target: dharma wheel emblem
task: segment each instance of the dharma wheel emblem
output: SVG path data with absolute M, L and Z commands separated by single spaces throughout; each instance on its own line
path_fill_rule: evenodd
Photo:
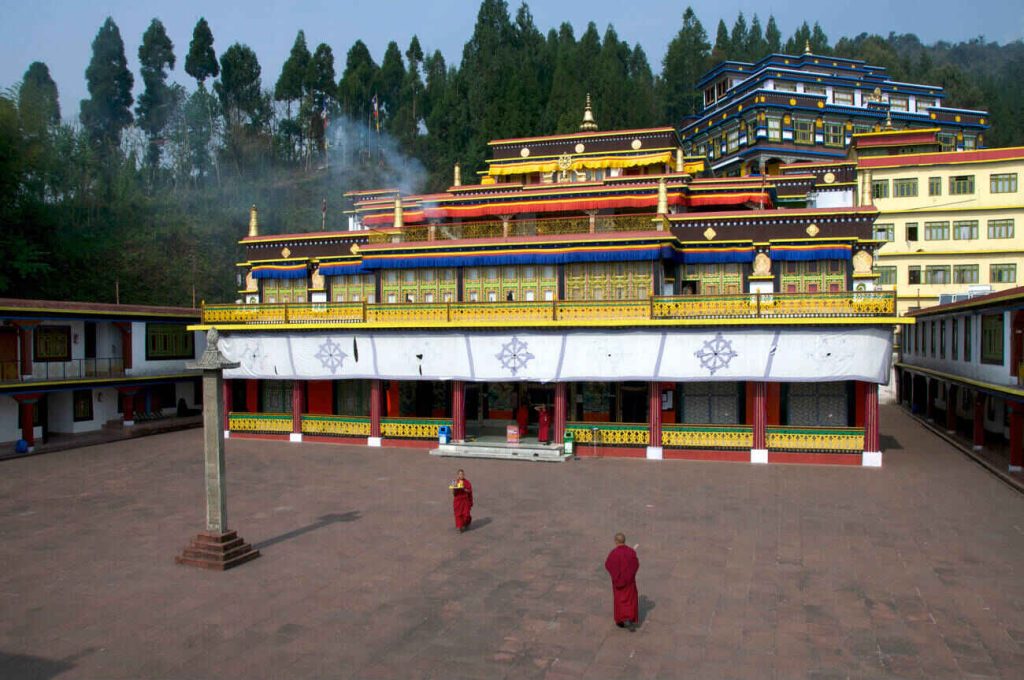
M 572 168 L 573 163 L 571 155 L 567 153 L 560 155 L 557 161 L 557 165 L 559 169 L 561 178 L 565 179 Z
M 720 332 L 713 339 L 704 342 L 702 349 L 694 353 L 699 360 L 702 367 L 708 369 L 711 375 L 714 375 L 717 370 L 728 367 L 733 358 L 739 355 L 733 350 L 731 342 L 725 339 Z
M 518 372 L 526 367 L 530 360 L 536 357 L 528 351 L 528 344 L 513 336 L 509 342 L 502 345 L 502 350 L 495 356 L 499 361 L 503 367 L 511 372 L 513 376 L 517 376 Z

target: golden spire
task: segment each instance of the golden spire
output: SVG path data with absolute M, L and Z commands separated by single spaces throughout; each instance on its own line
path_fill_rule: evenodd
M 404 227 L 404 221 L 401 197 L 400 196 L 395 199 L 394 208 L 394 221 L 393 226 L 396 228 L 400 228 Z
M 667 185 L 664 177 L 659 179 L 658 190 L 658 194 L 657 213 L 660 215 L 664 215 L 668 213 L 668 208 Z
M 461 177 L 461 169 L 460 165 L 457 161 L 454 166 L 454 171 L 453 186 L 462 186 Z
M 685 167 L 683 149 L 677 146 L 675 156 L 675 172 L 680 173 L 684 172 Z
M 250 213 L 248 237 L 255 237 L 259 235 L 258 228 L 258 211 L 256 206 L 254 203 L 250 209 Z
M 890 131 L 895 129 L 892 123 L 891 112 L 888 108 L 885 123 L 883 129 L 887 131 Z
M 805 47 L 804 54 L 810 55 L 812 52 L 810 44 L 809 39 L 805 41 Z
M 585 109 L 583 117 L 583 121 L 579 127 L 580 131 L 596 131 L 599 129 L 592 112 L 591 105 L 590 94 L 587 92 Z

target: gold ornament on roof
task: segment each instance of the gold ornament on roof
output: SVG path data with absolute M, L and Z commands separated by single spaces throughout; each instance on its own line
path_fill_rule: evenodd
M 805 41 L 805 47 L 804 54 L 808 54 L 808 55 L 812 54 L 811 46 L 809 40 L 809 39 Z
M 806 232 L 810 237 L 815 237 L 820 231 L 819 227 L 816 224 L 812 223 L 806 228 Z
M 291 254 L 291 251 L 287 246 L 281 249 L 281 256 L 284 258 L 289 258 Z
M 709 227 L 703 232 L 704 237 L 708 240 L 714 239 L 717 233 L 713 228 Z
M 250 209 L 250 215 L 248 237 L 254 237 L 258 236 L 258 211 L 256 206 L 254 203 Z
M 583 121 L 579 127 L 580 131 L 596 131 L 599 129 L 592 112 L 590 94 L 587 92 Z
M 569 153 L 565 153 L 558 157 L 557 163 L 559 170 L 561 179 L 566 179 L 570 170 L 572 169 L 573 163 L 572 157 Z

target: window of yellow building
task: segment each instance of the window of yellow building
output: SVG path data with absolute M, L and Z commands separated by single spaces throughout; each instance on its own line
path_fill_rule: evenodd
M 874 228 L 874 240 L 894 242 L 894 224 L 890 223 L 884 224 L 875 223 Z
M 978 238 L 978 220 L 953 221 L 953 236 L 954 240 L 974 240 Z
M 990 283 L 1016 283 L 1016 264 L 1008 263 L 1006 264 L 994 264 L 990 265 Z
M 936 222 L 925 222 L 925 240 L 949 240 L 949 221 L 938 221 Z
M 889 197 L 889 180 L 872 180 L 872 195 L 874 199 L 883 199 Z
M 942 181 L 941 177 L 929 177 L 929 196 L 938 196 L 942 195 Z
M 1015 228 L 1014 219 L 996 219 L 994 220 L 988 220 L 987 227 L 988 238 L 993 239 L 1005 239 L 1014 237 Z
M 918 182 L 917 178 L 903 178 L 893 180 L 893 193 L 894 197 L 916 197 L 918 194 Z
M 968 195 L 974 193 L 974 175 L 964 175 L 962 176 L 953 176 L 949 178 L 949 195 Z
M 905 224 L 906 240 L 909 241 L 919 241 L 918 222 L 908 222 Z
M 931 285 L 950 284 L 950 267 L 947 265 L 928 265 L 925 269 L 925 283 Z
M 990 175 L 990 193 L 1015 193 L 1018 189 L 1017 173 L 1003 173 L 999 174 L 994 174 Z
M 806 119 L 794 119 L 794 142 L 800 144 L 814 144 L 813 131 L 813 121 Z
M 972 265 L 955 265 L 953 268 L 953 283 L 964 284 L 973 284 L 979 282 L 979 267 L 976 263 Z
M 895 266 L 880 266 L 876 268 L 876 272 L 879 274 L 878 285 L 896 285 L 897 269 Z
M 921 267 L 917 265 L 912 265 L 908 267 L 908 284 L 913 285 L 917 285 L 921 284 Z

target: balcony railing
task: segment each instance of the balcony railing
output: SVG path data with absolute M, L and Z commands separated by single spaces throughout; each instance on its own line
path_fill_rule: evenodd
M 579 322 L 672 321 L 736 319 L 854 318 L 891 317 L 896 315 L 895 293 L 891 291 L 819 293 L 789 293 L 718 295 L 658 296 L 643 300 L 603 301 L 474 302 L 373 304 L 340 302 L 237 305 L 203 305 L 201 323 L 209 325 L 277 325 L 314 326 L 344 324 L 362 324 L 374 326 L 427 326 L 513 324 L 570 324 Z
M 43 381 L 87 380 L 97 378 L 118 377 L 126 375 L 122 357 L 114 358 L 87 358 L 64 361 L 32 362 L 32 375 L 21 376 L 21 364 L 17 361 L 8 361 L 0 362 L 0 383 Z
M 517 219 L 506 222 L 499 220 L 408 226 L 392 230 L 380 230 L 371 235 L 370 243 L 401 243 L 452 240 L 544 236 L 632 231 L 647 231 L 657 229 L 656 214 L 627 214 L 623 215 L 598 215 L 592 220 L 588 217 Z

